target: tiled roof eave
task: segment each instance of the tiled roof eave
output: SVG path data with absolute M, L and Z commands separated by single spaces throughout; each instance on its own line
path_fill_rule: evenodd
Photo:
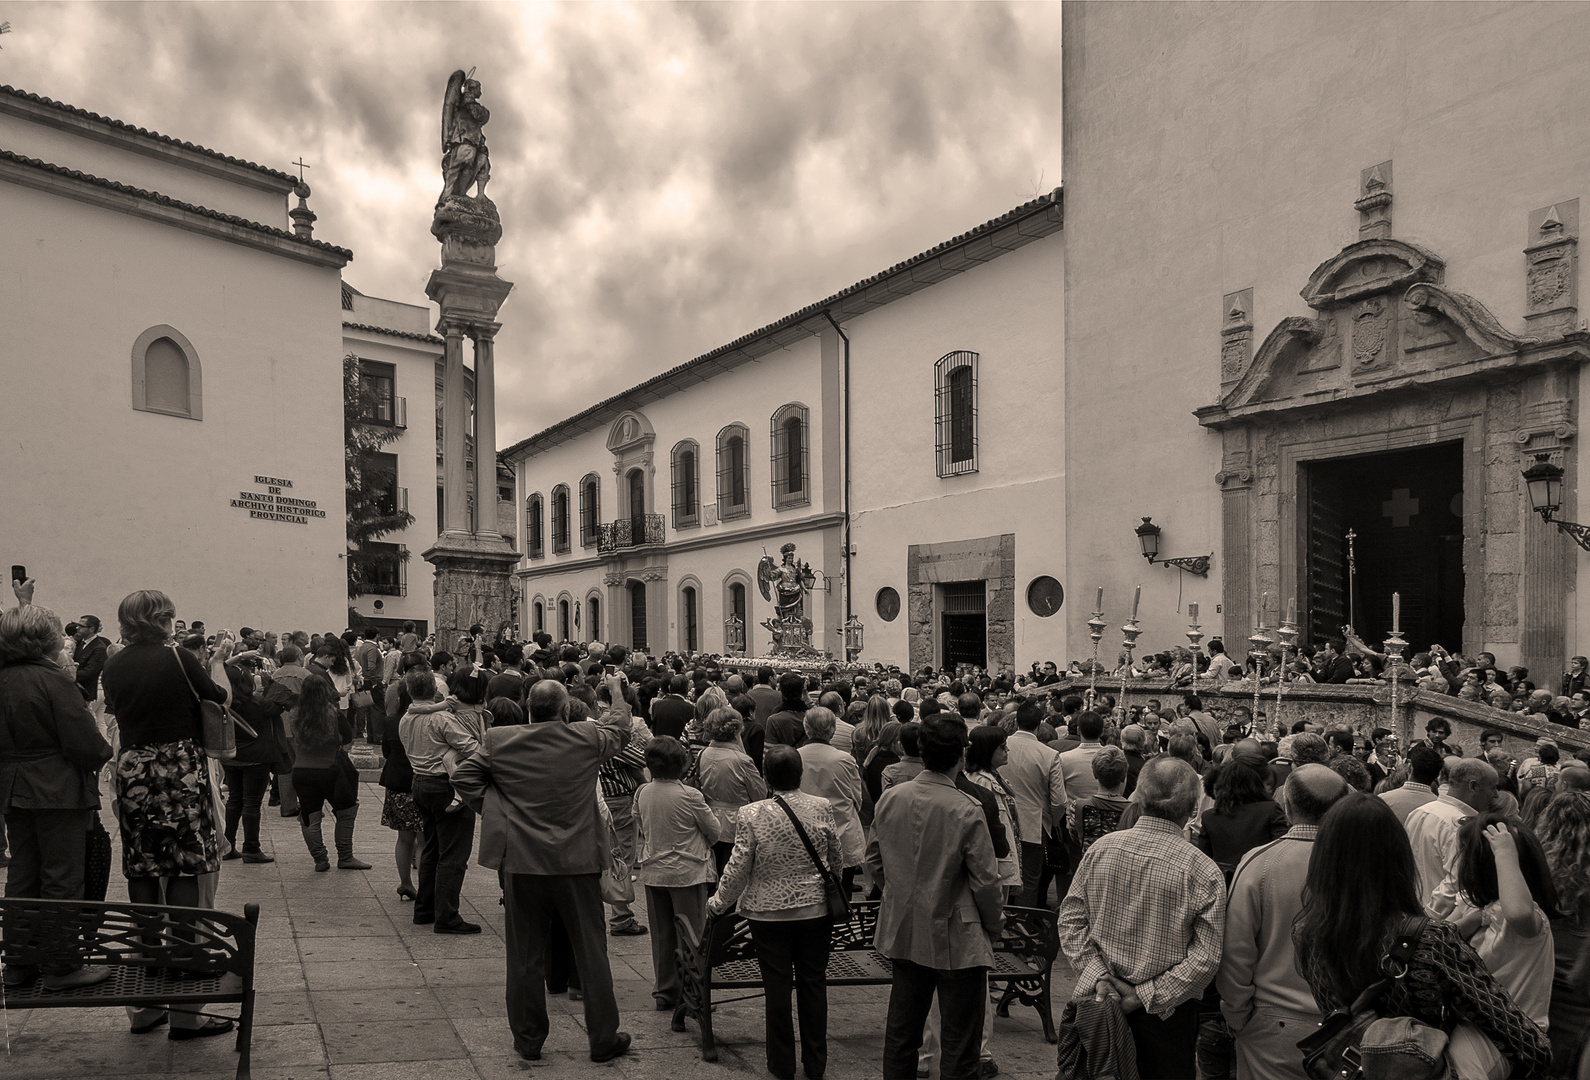
M 1063 203 L 1059 187 L 1049 194 L 1016 207 L 1010 211 L 783 318 L 595 404 L 499 452 L 500 460 L 529 451 L 550 449 L 592 429 L 623 411 L 659 399 L 709 376 L 787 346 L 788 340 L 817 334 L 828 325 L 825 312 L 839 319 L 860 315 L 1063 229 Z
M 354 258 L 352 251 L 315 239 L 300 238 L 288 231 L 75 170 L 0 149 L 0 179 L 234 242 L 262 249 L 321 266 L 342 267 Z
M 343 321 L 344 330 L 351 330 L 394 337 L 407 340 L 420 341 L 440 347 L 445 347 L 445 340 L 435 334 L 421 334 L 348 321 Z
M 0 84 L 0 110 L 72 130 L 82 135 L 158 156 L 165 156 L 271 191 L 286 194 L 299 182 L 292 174 L 218 152 L 203 146 L 171 137 L 7 85 Z M 204 159 L 215 164 L 207 169 L 195 159 Z

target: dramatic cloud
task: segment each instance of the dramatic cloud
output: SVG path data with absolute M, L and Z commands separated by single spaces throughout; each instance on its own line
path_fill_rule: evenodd
M 439 182 L 440 94 L 452 69 L 475 66 L 491 113 L 492 195 L 504 219 L 500 272 L 515 283 L 499 337 L 499 443 L 505 445 L 644 378 L 750 331 L 1059 184 L 1060 5 L 930 4 L 473 5 L 469 4 L 23 4 L 0 6 L 14 30 L 0 41 L 0 81 L 278 168 L 304 155 L 319 237 L 355 250 L 346 280 L 366 293 L 417 303 L 439 252 L 428 230 Z

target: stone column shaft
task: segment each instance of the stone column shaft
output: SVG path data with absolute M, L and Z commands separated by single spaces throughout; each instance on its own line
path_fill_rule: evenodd
M 478 533 L 495 533 L 497 529 L 497 490 L 496 467 L 494 363 L 494 330 L 477 330 L 475 337 L 475 519 L 472 530 Z
M 441 527 L 444 533 L 467 533 L 471 531 L 467 514 L 466 428 L 467 411 L 463 356 L 463 326 L 450 321 L 445 328 L 445 344 L 443 386 L 443 448 L 444 519 Z

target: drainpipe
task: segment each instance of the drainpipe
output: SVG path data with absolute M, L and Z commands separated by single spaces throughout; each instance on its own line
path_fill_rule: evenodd
M 843 427 L 842 436 L 844 547 L 844 572 L 845 614 L 847 624 L 852 617 L 851 538 L 851 482 L 850 443 L 850 340 L 826 308 L 823 314 L 844 343 L 842 395 Z

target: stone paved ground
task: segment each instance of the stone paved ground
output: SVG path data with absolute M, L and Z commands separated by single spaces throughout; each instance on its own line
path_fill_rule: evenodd
M 445 936 L 411 924 L 411 907 L 397 898 L 392 832 L 379 826 L 380 788 L 364 783 L 356 848 L 375 870 L 314 873 L 295 823 L 267 808 L 263 842 L 279 861 L 264 866 L 224 863 L 217 906 L 240 913 L 246 901 L 261 904 L 253 1074 L 259 1080 L 560 1080 L 565 1077 L 670 1078 L 764 1077 L 761 999 L 720 1006 L 715 1018 L 720 1062 L 701 1062 L 694 1022 L 684 1034 L 669 1031 L 669 1015 L 653 1010 L 649 937 L 608 939 L 623 1028 L 634 1035 L 634 1050 L 602 1066 L 588 1061 L 580 1003 L 551 997 L 552 1031 L 540 1063 L 523 1062 L 514 1054 L 504 1015 L 503 921 L 495 876 L 473 864 L 464 888 L 465 916 L 485 926 L 479 937 Z M 3 1013 L 8 1048 L 0 1072 L 7 1080 L 181 1076 L 232 1077 L 237 1063 L 230 1037 L 175 1044 L 159 1032 L 133 1037 L 120 1009 L 44 1009 Z M 879 1077 L 887 987 L 830 989 L 830 1080 Z M 1004 1076 L 1047 1080 L 1055 1074 L 1055 1056 L 1031 1010 L 1016 1006 L 1010 1019 L 996 1019 L 992 1048 Z M 126 900 L 117 849 L 110 898 Z M 1055 982 L 1063 995 L 1068 978 L 1057 968 Z

